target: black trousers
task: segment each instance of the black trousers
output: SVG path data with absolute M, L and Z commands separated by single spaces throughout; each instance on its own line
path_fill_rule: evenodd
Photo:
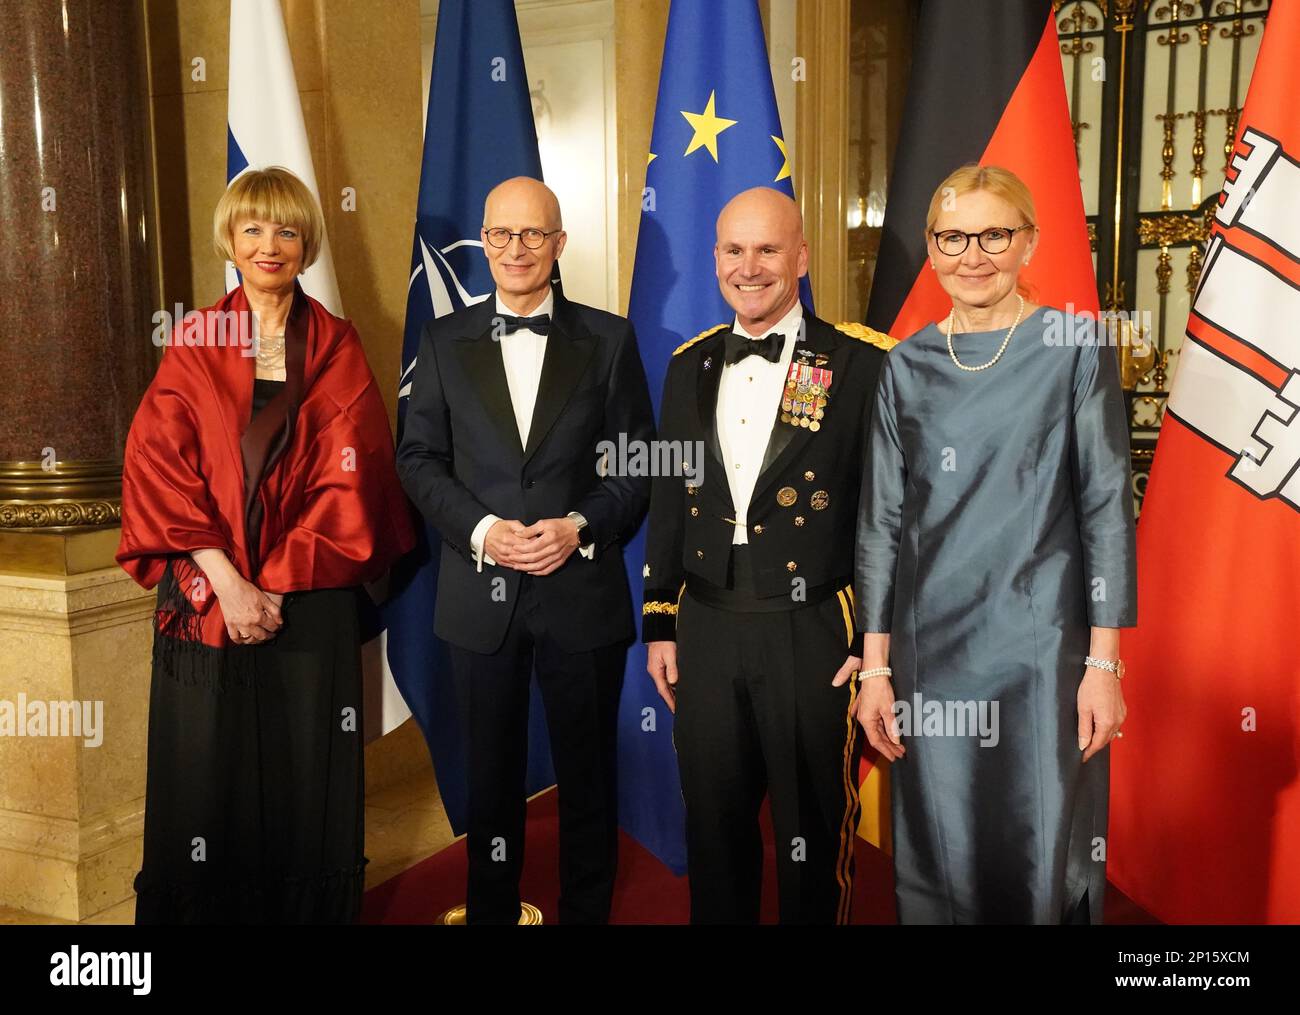
M 846 924 L 851 900 L 854 838 L 859 810 L 856 776 L 857 726 L 852 714 L 857 683 L 832 688 L 831 680 L 847 656 L 853 630 L 851 592 L 845 589 L 816 603 L 785 612 L 741 613 L 705 605 L 686 591 L 680 602 L 677 629 L 679 679 L 674 734 L 686 810 L 688 863 L 692 923 L 758 923 L 763 855 L 759 819 L 763 796 L 770 795 L 782 923 Z
M 617 644 L 579 653 L 564 653 L 550 638 L 541 619 L 538 584 L 531 576 L 523 576 L 519 599 L 502 648 L 489 656 L 449 645 L 465 736 L 468 771 L 468 924 L 516 924 L 520 914 L 519 882 L 525 847 L 527 733 L 530 678 L 535 669 L 543 701 L 558 789 L 560 876 L 559 918 L 561 923 L 607 923 L 617 863 L 616 720 L 626 660 L 626 644 Z

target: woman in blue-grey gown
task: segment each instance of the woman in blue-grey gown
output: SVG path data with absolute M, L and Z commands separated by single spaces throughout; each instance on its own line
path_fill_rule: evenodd
M 889 760 L 898 914 L 903 923 L 1101 923 L 1104 890 L 1110 742 L 1124 720 L 1118 629 L 1136 623 L 1136 575 L 1127 424 L 1114 347 L 1096 345 L 1093 321 L 1026 301 L 1017 280 L 1039 241 L 1032 196 L 1016 175 L 996 167 L 964 166 L 937 188 L 926 224 L 929 263 L 952 302 L 952 313 L 900 343 L 888 354 L 880 377 L 863 480 L 856 561 L 860 629 L 865 631 L 857 715 L 874 747 Z

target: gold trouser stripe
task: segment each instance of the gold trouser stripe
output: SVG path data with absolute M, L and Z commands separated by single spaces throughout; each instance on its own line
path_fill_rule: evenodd
M 842 925 L 848 922 L 852 898 L 853 839 L 860 809 L 858 788 L 855 784 L 852 769 L 857 730 L 855 711 L 858 683 L 855 674 L 850 680 L 850 699 L 846 714 L 846 733 L 843 760 L 843 774 L 846 804 L 844 820 L 841 826 L 839 847 L 836 865 L 836 874 L 840 889 L 840 898 L 837 908 L 836 923 Z M 846 588 L 837 593 L 846 624 L 846 644 L 851 647 L 854 637 L 854 627 L 851 588 Z
M 851 647 L 854 634 L 854 611 L 852 603 L 852 593 L 851 588 L 847 587 L 837 592 L 837 597 L 840 603 L 846 626 L 846 644 Z

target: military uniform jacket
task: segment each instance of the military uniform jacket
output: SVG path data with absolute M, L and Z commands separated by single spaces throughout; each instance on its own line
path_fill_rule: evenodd
M 832 371 L 822 418 L 802 427 L 782 420 L 783 405 L 772 405 L 772 429 L 746 518 L 756 594 L 760 597 L 791 597 L 796 601 L 830 585 L 837 589 L 852 583 L 856 527 L 865 438 L 881 364 L 894 339 L 859 324 L 830 325 L 804 310 L 804 332 L 795 346 L 792 362 Z M 677 608 L 689 574 L 726 589 L 736 515 L 716 427 L 716 406 L 724 359 L 724 335 L 732 326 L 723 323 L 678 347 L 668 367 L 661 405 L 660 440 L 704 451 L 691 480 L 675 474 L 654 477 L 646 540 L 642 633 L 644 641 L 675 640 Z

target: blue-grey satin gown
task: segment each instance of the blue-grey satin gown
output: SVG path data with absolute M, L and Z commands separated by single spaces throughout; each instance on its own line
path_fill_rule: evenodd
M 896 895 L 903 923 L 1061 923 L 1087 894 L 1090 921 L 1102 922 L 1110 751 L 1082 763 L 1077 734 L 1077 698 L 1092 626 L 1124 627 L 1136 622 L 1136 575 L 1128 432 L 1115 348 L 1094 346 L 1091 322 L 1042 307 L 1023 320 L 1001 360 L 987 370 L 969 374 L 952 364 L 941 328 L 931 324 L 889 352 L 880 376 L 864 468 L 857 548 L 857 592 L 862 630 L 891 633 L 890 657 L 896 699 L 923 714 L 926 702 L 984 702 L 986 720 L 997 703 L 997 744 L 951 723 L 903 736 L 907 754 L 890 766 Z M 1002 330 L 953 335 L 960 362 L 973 366 L 989 361 L 1007 333 Z

